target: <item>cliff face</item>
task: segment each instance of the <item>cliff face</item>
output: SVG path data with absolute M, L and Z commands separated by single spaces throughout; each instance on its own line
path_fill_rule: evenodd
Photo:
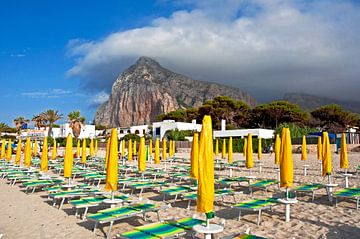
M 160 66 L 157 62 L 150 58 L 146 57 L 141 57 L 136 63 L 121 74 L 114 83 L 112 87 L 112 91 L 108 101 L 101 105 L 97 110 L 95 117 L 95 123 L 113 127 L 147 124 L 155 120 L 157 115 L 167 113 L 182 108 L 187 108 L 200 106 L 205 100 L 209 100 L 219 95 L 226 95 L 237 100 L 242 100 L 251 106 L 255 105 L 254 99 L 249 95 L 236 88 L 213 83 L 193 80 L 187 77 L 170 71 Z

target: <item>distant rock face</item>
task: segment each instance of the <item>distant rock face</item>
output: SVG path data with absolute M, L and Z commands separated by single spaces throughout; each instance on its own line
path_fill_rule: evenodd
M 213 83 L 193 80 L 187 77 L 170 71 L 160 66 L 157 62 L 150 58 L 146 57 L 140 57 L 137 62 L 122 73 L 113 84 L 111 94 L 108 101 L 98 107 L 95 117 L 96 124 L 114 127 L 125 127 L 133 125 L 139 125 L 153 122 L 158 115 L 166 113 L 182 108 L 198 107 L 206 100 L 210 100 L 219 95 L 225 95 L 237 100 L 242 100 L 252 107 L 255 105 L 255 100 L 248 94 L 236 88 Z

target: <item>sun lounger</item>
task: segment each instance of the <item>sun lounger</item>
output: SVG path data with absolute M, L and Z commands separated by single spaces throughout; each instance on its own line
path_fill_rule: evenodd
M 27 181 L 22 184 L 25 188 L 25 192 L 28 193 L 28 190 L 31 189 L 32 189 L 32 193 L 34 193 L 36 189 L 41 189 L 45 187 L 48 187 L 54 185 L 63 183 L 63 180 L 61 179 L 40 179 L 36 180 L 31 180 Z
M 59 192 L 49 194 L 49 198 L 52 199 L 53 199 L 53 206 L 56 206 L 56 202 L 59 198 L 60 200 L 59 209 L 61 209 L 66 199 L 68 200 L 71 199 L 80 197 L 84 197 L 89 195 L 98 193 L 100 192 L 99 189 L 74 189 L 72 190 L 61 191 Z
M 240 222 L 241 216 L 241 211 L 244 210 L 249 211 L 253 211 L 258 212 L 257 225 L 260 225 L 261 218 L 261 214 L 263 210 L 270 209 L 271 211 L 272 206 L 273 206 L 277 203 L 277 199 L 273 198 L 268 198 L 266 199 L 256 199 L 248 201 L 243 202 L 235 205 L 234 208 L 235 208 L 239 209 L 239 214 L 238 219 Z
M 295 194 L 296 193 L 300 192 L 305 193 L 311 192 L 312 194 L 312 201 L 314 201 L 315 197 L 315 191 L 319 190 L 325 187 L 323 186 L 325 185 L 320 184 L 316 184 L 317 183 L 313 184 L 306 184 L 298 187 L 294 189 Z
M 243 182 L 248 182 L 246 183 L 250 184 L 250 179 L 246 177 L 228 177 L 230 178 L 226 178 L 220 179 L 216 181 L 220 186 L 224 185 L 226 186 L 230 186 L 230 187 L 235 184 L 238 184 L 240 187 L 240 183 Z
M 268 179 L 264 180 L 259 180 L 255 182 L 250 184 L 249 187 L 250 193 L 252 197 L 254 189 L 262 189 L 266 191 L 267 191 L 268 187 L 272 185 L 276 184 L 279 182 L 276 180 L 271 179 Z
M 338 202 L 338 198 L 344 198 L 355 199 L 356 201 L 356 210 L 360 209 L 359 208 L 360 196 L 360 188 L 347 188 L 335 192 L 333 195 L 336 201 L 335 202 L 335 206 L 337 206 Z
M 221 197 L 222 201 L 224 201 L 224 196 L 232 196 L 235 204 L 236 202 L 236 200 L 235 195 L 243 193 L 241 192 L 235 192 L 234 190 L 228 189 L 217 189 L 219 190 L 215 190 L 215 192 L 214 197 L 216 198 Z M 191 192 L 193 193 L 188 193 L 183 195 L 183 199 L 186 200 L 188 200 L 188 204 L 187 209 L 190 209 L 191 202 L 197 200 L 197 192 Z
M 142 192 L 146 190 L 146 189 L 155 188 L 159 187 L 161 191 L 162 186 L 166 184 L 165 182 L 141 182 L 139 183 L 133 183 L 128 185 L 131 189 L 131 195 L 133 194 L 135 190 L 140 190 L 139 196 L 141 196 Z
M 160 191 L 163 195 L 163 201 L 165 201 L 166 197 L 166 195 L 171 196 L 175 196 L 175 202 L 177 199 L 178 195 L 185 193 L 187 193 L 193 190 L 196 190 L 196 188 L 192 188 L 187 186 L 173 186 Z

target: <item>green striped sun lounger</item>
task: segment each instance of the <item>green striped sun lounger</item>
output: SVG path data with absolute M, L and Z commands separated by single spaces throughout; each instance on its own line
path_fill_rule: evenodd
M 234 184 L 238 184 L 240 187 L 240 183 L 242 182 L 246 182 L 250 183 L 250 179 L 245 177 L 232 177 L 228 178 L 225 178 L 217 180 L 217 183 L 220 185 L 230 185 L 230 186 Z
M 58 191 L 60 192 L 51 193 L 47 196 L 51 199 L 53 199 L 53 206 L 56 206 L 56 203 L 57 199 L 60 199 L 59 210 L 62 207 L 66 199 L 70 199 L 78 197 L 83 197 L 87 196 L 91 194 L 95 194 L 100 192 L 99 189 L 72 189 L 74 190 Z
M 338 202 L 338 198 L 344 198 L 355 199 L 356 201 L 356 210 L 360 209 L 359 208 L 360 196 L 360 188 L 348 188 L 344 189 L 337 191 L 333 194 L 333 198 L 334 196 L 336 200 L 335 202 L 335 206 L 337 206 Z
M 167 188 L 163 190 L 159 191 L 163 194 L 163 201 L 165 201 L 166 197 L 166 195 L 173 196 L 175 196 L 175 198 L 174 200 L 176 201 L 179 194 L 187 193 L 188 192 L 192 190 L 192 188 L 191 187 L 183 186 L 172 186 L 174 187 Z
M 241 212 L 242 210 L 251 211 L 256 211 L 258 212 L 257 225 L 260 225 L 261 218 L 261 214 L 262 210 L 270 209 L 271 211 L 272 206 L 273 206 L 277 203 L 277 199 L 273 198 L 268 198 L 266 199 L 256 199 L 248 201 L 243 202 L 235 205 L 234 208 L 240 209 L 239 210 L 239 214 L 238 219 L 240 222 L 241 216 Z
M 234 203 L 236 203 L 236 199 L 235 196 L 236 194 L 240 194 L 243 192 L 235 192 L 234 190 L 228 189 L 217 189 L 219 190 L 215 190 L 215 198 L 220 197 L 222 198 L 222 201 L 224 201 L 224 196 L 232 196 L 234 200 Z M 196 201 L 197 199 L 197 192 L 192 192 L 183 195 L 183 199 L 188 200 L 188 204 L 187 209 L 190 209 L 191 201 Z
M 265 180 L 261 180 L 255 181 L 255 182 L 250 184 L 249 186 L 250 194 L 253 195 L 253 193 L 254 189 L 265 189 L 263 190 L 267 191 L 267 188 L 270 186 L 278 183 L 278 181 L 273 179 L 267 179 Z
M 48 180 L 35 180 L 24 182 L 23 185 L 26 189 L 25 189 L 27 193 L 28 191 L 28 190 L 32 188 L 32 193 L 34 193 L 36 189 L 41 188 L 48 187 L 54 185 L 63 183 L 63 180 L 61 179 L 50 179 Z
M 315 191 L 324 188 L 324 185 L 320 184 L 319 184 L 313 183 L 315 184 L 308 184 L 302 185 L 298 187 L 297 186 L 294 190 L 295 193 L 301 192 L 305 193 L 307 192 L 311 192 L 312 194 L 312 201 L 314 201 L 315 197 Z
M 140 190 L 139 196 L 141 196 L 142 192 L 143 192 L 147 189 L 158 187 L 160 187 L 160 191 L 164 184 L 167 184 L 164 182 L 146 182 L 144 183 L 137 183 L 131 184 L 128 186 L 132 189 L 131 191 L 131 195 L 133 194 L 135 190 Z

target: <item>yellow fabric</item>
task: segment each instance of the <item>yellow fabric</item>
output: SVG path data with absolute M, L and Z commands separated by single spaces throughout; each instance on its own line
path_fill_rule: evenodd
M 12 156 L 12 143 L 10 138 L 8 141 L 8 145 L 6 155 L 6 160 L 9 161 L 11 160 Z
M 90 140 L 90 145 L 89 149 L 90 147 L 89 152 L 89 156 L 92 157 L 94 156 L 94 142 L 92 137 Z
M 320 136 L 318 136 L 317 149 L 317 156 L 318 160 L 322 160 L 322 140 Z
M 86 154 L 86 140 L 84 137 L 82 144 L 82 153 L 81 162 L 82 164 L 86 164 L 86 159 L 87 161 Z
M 305 161 L 307 158 L 307 150 L 306 137 L 307 136 L 303 135 L 302 142 L 302 151 L 301 160 Z
M 253 156 L 252 139 L 252 134 L 248 134 L 247 140 L 245 141 L 247 146 L 246 149 L 246 168 L 249 169 L 253 168 L 254 167 Z
M 77 158 L 80 158 L 80 139 L 77 140 L 76 154 Z
M 25 149 L 24 156 L 24 164 L 26 167 L 30 167 L 31 163 L 31 144 L 30 139 L 28 136 L 26 139 Z
M 5 150 L 6 140 L 4 139 L 2 139 L 1 154 L 1 159 L 5 159 L 5 154 L 6 156 Z
M 243 154 L 244 157 L 246 157 L 247 149 L 247 138 L 244 138 Z
M 109 151 L 108 163 L 106 173 L 107 171 L 106 178 L 106 182 L 105 189 L 109 191 L 115 191 L 117 190 L 118 180 L 118 140 L 117 131 L 114 127 L 111 132 L 110 140 Z
M 233 161 L 233 147 L 232 138 L 231 136 L 229 140 L 228 151 L 228 162 L 230 165 Z
M 22 142 L 21 137 L 18 142 L 16 154 L 15 161 L 15 165 L 20 165 L 21 155 Z
M 73 158 L 72 146 L 73 146 L 72 142 L 72 138 L 71 134 L 68 134 L 66 142 L 65 154 L 64 159 L 64 177 L 67 178 L 71 178 L 72 176 Z
M 198 156 L 199 166 L 198 180 L 197 201 L 197 211 L 199 212 L 208 213 L 213 211 L 214 193 L 214 163 L 213 146 L 212 127 L 211 116 L 204 116 L 202 124 L 202 129 L 200 137 L 199 158 Z
M 262 156 L 262 142 L 261 138 L 258 138 L 258 159 L 261 160 Z
M 198 177 L 198 163 L 199 147 L 199 143 L 198 141 L 199 137 L 198 133 L 194 133 L 192 145 L 190 159 L 191 157 L 191 164 L 190 177 L 194 179 L 197 179 Z
M 156 138 L 155 145 L 155 153 L 154 158 L 155 164 L 159 164 L 160 162 L 160 142 L 159 138 Z
M 222 150 L 222 157 L 221 155 L 222 159 L 224 159 L 226 158 L 226 141 L 227 140 L 223 139 Z
M 172 157 L 172 140 L 170 140 L 169 143 L 169 157 Z
M 215 155 L 218 156 L 219 152 L 219 150 L 218 147 L 219 149 L 218 144 L 218 139 L 216 139 L 215 150 Z
M 43 146 L 42 150 L 41 159 L 40 170 L 44 172 L 47 172 L 48 170 L 48 147 L 47 138 L 45 137 L 43 142 Z
M 342 133 L 341 144 L 340 161 L 340 168 L 347 169 L 348 169 L 348 160 L 347 147 L 345 133 Z
M 280 160 L 280 187 L 291 188 L 293 183 L 293 165 L 292 150 L 292 146 L 291 141 L 290 132 L 288 128 L 283 128 L 282 131 L 281 141 Z
M 52 160 L 55 160 L 57 156 L 57 144 L 55 138 L 54 140 L 52 152 Z
M 162 147 L 162 160 L 166 160 L 167 151 L 166 138 L 163 138 Z
M 152 155 L 153 149 L 153 144 L 152 146 L 153 143 L 151 138 L 149 141 L 149 155 Z
M 145 138 L 143 137 L 141 137 L 140 140 L 138 156 L 138 168 L 139 172 L 144 172 L 146 169 L 146 155 Z
M 332 159 L 331 154 L 329 137 L 327 132 L 323 132 L 322 158 L 323 159 L 322 164 L 323 162 L 323 169 L 322 176 L 331 175 L 332 173 Z
M 275 159 L 275 164 L 278 165 L 280 164 L 280 154 L 281 142 L 279 134 L 277 134 L 276 137 L 274 149 Z
M 130 139 L 128 143 L 128 161 L 132 161 L 133 159 L 133 153 L 132 144 L 132 140 Z
M 110 145 L 110 138 L 108 138 L 106 146 L 105 162 L 105 169 L 107 169 L 109 159 L 109 155 L 110 151 L 109 153 Z
M 175 141 L 173 141 L 173 147 L 172 151 L 173 157 L 175 154 L 176 150 L 175 145 Z
M 33 149 L 33 153 L 36 157 L 38 154 L 38 145 L 37 140 L 35 140 Z
M 133 147 L 133 155 L 136 155 L 137 153 L 137 142 L 138 141 L 134 140 Z
M 94 152 L 96 156 L 98 152 L 98 140 L 95 140 L 95 147 Z

